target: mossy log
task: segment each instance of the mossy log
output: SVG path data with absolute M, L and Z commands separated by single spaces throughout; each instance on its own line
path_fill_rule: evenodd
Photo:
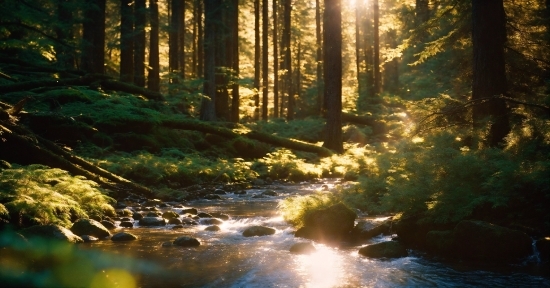
M 242 137 L 262 142 L 276 146 L 301 151 L 315 153 L 323 157 L 327 157 L 333 155 L 332 151 L 326 148 L 303 142 L 297 140 L 284 138 L 269 134 L 256 131 L 249 131 L 241 133 L 238 133 L 230 129 L 204 122 L 193 120 L 163 120 L 160 125 L 164 127 L 173 129 L 192 130 L 218 135 L 230 139 L 236 139 Z
M 385 122 L 379 120 L 372 116 L 362 116 L 353 114 L 346 112 L 342 112 L 342 121 L 351 123 L 356 124 L 370 126 L 372 129 L 374 134 L 382 134 L 387 133 L 387 129 L 386 124 Z
M 75 175 L 85 176 L 87 179 L 95 181 L 103 187 L 122 194 L 129 192 L 137 193 L 149 197 L 154 195 L 151 190 L 100 168 L 69 152 L 50 141 L 34 135 L 33 133 L 7 120 L 5 121 L 0 121 L 0 159 L 23 164 L 30 164 L 37 163 L 65 170 Z
M 0 90 L 4 93 L 27 91 L 38 88 L 48 87 L 79 86 L 90 85 L 94 83 L 97 83 L 107 90 L 117 91 L 140 95 L 151 100 L 164 100 L 163 95 L 157 92 L 126 83 L 121 82 L 104 75 L 98 74 L 89 74 L 82 77 L 64 79 L 46 80 L 42 80 L 19 82 L 0 86 Z

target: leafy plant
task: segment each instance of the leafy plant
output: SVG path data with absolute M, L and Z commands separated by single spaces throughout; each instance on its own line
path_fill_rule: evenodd
M 95 182 L 88 180 L 81 176 L 72 176 L 66 171 L 41 165 L 15 166 L 11 169 L 5 169 L 0 172 L 0 201 L 10 213 L 13 223 L 18 225 L 39 224 L 58 224 L 66 227 L 74 220 L 78 218 L 86 218 L 93 215 L 114 215 L 114 210 L 110 204 L 115 201 L 104 192 Z

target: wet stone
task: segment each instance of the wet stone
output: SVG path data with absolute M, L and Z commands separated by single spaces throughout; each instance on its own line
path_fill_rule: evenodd
M 124 221 L 122 222 L 121 222 L 119 226 L 121 227 L 128 228 L 133 228 L 134 225 L 133 222 L 128 221 Z
M 213 232 L 220 231 L 220 227 L 216 225 L 211 225 L 213 226 L 209 226 L 204 229 L 205 231 L 209 231 Z

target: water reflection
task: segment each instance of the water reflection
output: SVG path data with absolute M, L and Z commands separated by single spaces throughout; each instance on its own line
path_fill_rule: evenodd
M 335 287 L 344 282 L 344 277 L 345 275 L 343 267 L 343 259 L 341 254 L 335 249 L 321 245 L 316 246 L 317 251 L 308 255 L 298 255 L 296 258 L 295 263 L 297 267 L 296 271 L 304 277 L 307 281 L 305 287 Z

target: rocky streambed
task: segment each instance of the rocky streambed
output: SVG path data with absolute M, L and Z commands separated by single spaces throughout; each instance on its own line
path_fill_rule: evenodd
M 302 195 L 329 188 L 334 183 L 264 186 L 251 189 L 228 191 L 214 190 L 202 192 L 205 197 L 183 202 L 167 202 L 149 199 L 127 199 L 118 203 L 119 218 L 82 221 L 71 228 L 85 242 L 77 246 L 87 251 L 102 251 L 124 260 L 137 286 L 144 287 L 408 287 L 508 287 L 514 286 L 533 287 L 550 287 L 549 271 L 534 260 L 520 265 L 497 264 L 481 265 L 465 262 L 444 262 L 416 251 L 405 249 L 392 239 L 387 227 L 388 217 L 370 217 L 362 214 L 355 221 L 355 235 L 361 239 L 341 239 L 338 245 L 328 245 L 295 236 L 296 231 L 277 214 L 277 205 L 280 200 L 293 195 Z M 94 226 L 104 227 L 109 226 L 106 230 Z

